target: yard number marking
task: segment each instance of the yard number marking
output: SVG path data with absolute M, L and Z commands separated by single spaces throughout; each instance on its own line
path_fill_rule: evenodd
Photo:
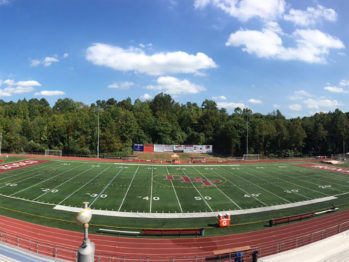
M 194 199 L 200 201 L 198 200 L 202 200 L 203 198 L 199 196 L 195 196 Z M 204 198 L 206 200 L 210 200 L 213 198 L 209 196 L 204 196 Z
M 330 185 L 319 185 L 318 187 L 324 189 L 333 187 Z
M 57 189 L 43 188 L 40 189 L 44 192 L 51 193 L 56 193 L 60 190 Z
M 89 194 L 89 196 L 94 198 L 98 196 L 98 194 L 96 193 L 86 193 L 88 196 Z M 107 198 L 108 195 L 106 194 L 102 194 L 101 193 L 100 198 Z
M 253 193 L 251 194 L 245 194 L 244 197 L 247 198 L 253 197 L 254 198 L 258 197 L 262 194 L 260 193 Z
M 147 200 L 148 201 L 152 199 L 152 200 L 156 201 L 160 200 L 160 197 L 154 197 L 150 198 L 149 196 L 143 196 L 145 197 L 141 196 L 137 196 L 137 198 L 142 198 L 140 199 Z
M 299 189 L 293 189 L 289 190 L 285 190 L 284 192 L 289 194 L 294 193 L 298 193 L 299 191 Z
M 18 185 L 15 183 L 8 183 L 4 184 L 7 186 L 14 187 Z

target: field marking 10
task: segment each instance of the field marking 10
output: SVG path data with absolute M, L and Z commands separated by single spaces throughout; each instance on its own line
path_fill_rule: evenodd
M 260 196 L 262 194 L 260 193 L 254 193 L 250 194 L 245 194 L 244 197 L 247 198 L 251 198 L 249 197 L 255 198 Z
M 6 183 L 5 186 L 7 186 L 14 187 L 18 185 L 15 183 Z
M 94 198 L 98 196 L 98 194 L 96 193 L 86 193 L 88 196 L 89 194 L 89 196 Z M 100 198 L 107 198 L 108 195 L 106 194 L 102 194 L 101 193 Z
M 330 185 L 319 185 L 318 187 L 324 189 L 333 187 Z
M 289 194 L 294 193 L 298 193 L 299 191 L 299 189 L 293 189 L 289 190 L 285 190 L 284 192 Z
M 41 191 L 49 193 L 56 193 L 60 190 L 57 189 L 43 188 L 41 188 Z

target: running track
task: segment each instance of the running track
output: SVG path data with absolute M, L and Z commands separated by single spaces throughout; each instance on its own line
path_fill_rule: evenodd
M 261 257 L 289 249 L 315 241 L 335 234 L 341 231 L 349 229 L 349 210 L 321 217 L 288 225 L 279 226 L 263 230 L 245 233 L 214 237 L 206 237 L 174 239 L 135 238 L 119 237 L 100 235 L 89 235 L 89 237 L 96 245 L 96 255 L 104 255 L 108 259 L 100 261 L 120 261 L 118 260 L 109 260 L 109 256 L 122 258 L 126 257 L 139 258 L 160 258 L 164 259 L 175 258 L 194 257 L 212 257 L 212 250 L 231 248 L 249 245 L 255 250 L 258 250 Z M 33 243 L 37 242 L 51 244 L 57 247 L 64 247 L 71 250 L 71 252 L 60 252 L 59 256 L 75 260 L 75 254 L 72 250 L 77 250 L 82 243 L 83 235 L 82 233 L 47 227 L 22 221 L 16 219 L 0 216 L 0 221 L 1 241 L 6 242 L 34 251 Z M 27 244 L 21 243 L 19 239 L 29 239 L 32 243 Z M 57 251 L 45 250 L 53 257 Z M 18 236 L 20 238 L 13 238 L 11 243 L 10 234 Z M 42 249 L 39 253 L 44 253 Z M 7 236 L 4 232 L 10 235 Z

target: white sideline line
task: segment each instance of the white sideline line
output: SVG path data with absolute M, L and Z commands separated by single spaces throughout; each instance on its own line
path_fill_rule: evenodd
M 98 210 L 92 209 L 92 213 L 95 215 L 99 215 L 117 217 L 142 218 L 191 218 L 212 217 L 216 217 L 220 213 L 227 213 L 231 215 L 237 215 L 257 213 L 268 211 L 271 211 L 295 207 L 303 206 L 311 204 L 329 201 L 337 199 L 336 197 L 332 196 L 310 200 L 293 203 L 264 207 L 248 209 L 240 210 L 223 211 L 211 212 L 204 212 L 182 213 L 150 213 L 128 212 L 124 212 L 104 210 Z M 57 210 L 73 212 L 78 213 L 83 209 L 80 207 L 73 207 L 60 205 L 56 205 L 53 209 Z

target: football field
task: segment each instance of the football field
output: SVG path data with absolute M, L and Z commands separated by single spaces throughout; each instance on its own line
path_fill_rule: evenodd
M 84 201 L 89 202 L 92 209 L 109 211 L 123 212 L 145 213 L 143 214 L 219 212 L 263 208 L 282 206 L 288 207 L 296 203 L 311 203 L 311 201 L 328 201 L 349 192 L 349 175 L 301 166 L 296 163 L 269 163 L 247 164 L 213 165 L 181 165 L 119 164 L 107 162 L 74 161 L 62 160 L 47 160 L 35 165 L 0 173 L 0 195 L 8 199 L 13 199 L 42 204 L 52 208 L 57 205 L 65 207 L 82 207 Z

